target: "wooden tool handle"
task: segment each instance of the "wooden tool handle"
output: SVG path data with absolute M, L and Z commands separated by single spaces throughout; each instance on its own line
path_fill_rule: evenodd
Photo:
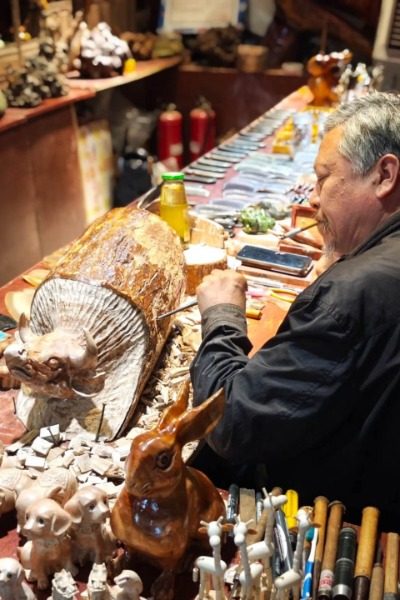
M 319 496 L 314 499 L 314 520 L 315 524 L 319 526 L 318 533 L 318 539 L 315 556 L 315 561 L 322 561 L 325 539 L 327 517 L 329 500 L 323 496 Z
M 384 569 L 382 564 L 376 563 L 373 568 L 372 573 L 368 600 L 382 600 L 383 596 L 384 586 Z
M 360 577 L 365 576 L 369 578 L 371 577 L 374 560 L 378 529 L 379 510 L 374 507 L 367 507 L 363 509 L 358 548 L 357 552 L 355 570 L 355 577 Z
M 399 535 L 396 533 L 388 533 L 387 536 L 386 545 L 384 575 L 384 594 L 397 594 L 398 590 L 399 559 Z
M 343 516 L 345 509 L 344 505 L 339 501 L 335 501 L 330 504 L 326 535 L 326 540 L 322 563 L 322 570 L 327 569 L 333 571 L 335 566 L 337 547 L 339 535 L 342 523 Z

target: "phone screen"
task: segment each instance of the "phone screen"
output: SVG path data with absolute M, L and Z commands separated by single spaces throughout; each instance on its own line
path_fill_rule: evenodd
M 308 273 L 312 265 L 312 259 L 306 256 L 285 252 L 281 252 L 257 246 L 245 245 L 236 256 L 245 264 L 262 268 L 279 271 L 285 273 L 304 276 Z

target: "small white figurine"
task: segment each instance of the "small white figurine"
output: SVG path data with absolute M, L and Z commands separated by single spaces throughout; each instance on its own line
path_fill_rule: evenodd
M 36 600 L 36 596 L 26 581 L 25 582 L 23 567 L 16 559 L 10 557 L 0 558 L 0 600 Z
M 296 546 L 293 557 L 293 567 L 276 578 L 275 577 L 274 585 L 277 592 L 277 597 L 279 600 L 288 596 L 289 591 L 291 591 L 293 598 L 299 598 L 300 594 L 300 588 L 303 575 L 302 568 L 302 562 L 304 543 L 306 533 L 313 525 L 311 521 L 312 509 L 308 507 L 298 509 L 296 516 L 297 521 L 298 519 L 298 531 L 296 543 Z
M 145 600 L 140 594 L 143 592 L 143 584 L 141 579 L 135 571 L 129 570 L 123 570 L 119 575 L 114 578 L 114 583 L 117 584 L 110 589 L 112 600 Z
M 22 532 L 28 539 L 24 546 L 16 549 L 22 565 L 27 572 L 28 581 L 37 581 L 38 589 L 42 590 L 47 588 L 49 584 L 49 576 L 64 568 L 70 571 L 74 576 L 77 572 L 71 561 L 71 544 L 68 534 L 71 524 L 71 517 L 54 499 L 40 499 L 26 510 L 25 521 Z
M 236 523 L 233 530 L 234 536 L 234 543 L 239 548 L 240 556 L 240 562 L 241 570 L 239 573 L 239 579 L 241 586 L 241 600 L 258 600 L 260 596 L 260 580 L 263 569 L 263 565 L 259 562 L 250 562 L 247 550 L 246 539 L 247 533 L 250 533 L 249 525 L 251 521 L 246 522 L 242 521 L 237 517 L 235 517 Z
M 94 564 L 89 574 L 87 586 L 85 592 L 81 594 L 82 598 L 89 600 L 111 600 L 110 588 L 107 582 L 107 569 L 105 563 Z
M 259 541 L 247 546 L 247 551 L 250 562 L 260 561 L 263 566 L 263 570 L 260 583 L 260 596 L 263 600 L 267 598 L 272 588 L 271 558 L 274 552 L 274 535 L 275 513 L 277 509 L 282 507 L 287 501 L 287 495 L 270 496 L 264 487 L 263 513 L 267 515 L 265 532 L 263 540 Z
M 64 569 L 60 571 L 55 573 L 52 582 L 52 595 L 46 600 L 74 600 L 79 592 L 78 587 L 70 572 L 69 572 Z
M 213 556 L 201 556 L 196 559 L 193 574 L 193 580 L 197 581 L 198 572 L 200 575 L 200 580 L 199 593 L 195 600 L 204 600 L 210 597 L 209 593 L 212 588 L 214 591 L 213 597 L 216 600 L 225 600 L 224 585 L 224 576 L 227 566 L 225 562 L 221 559 L 221 538 L 223 531 L 226 531 L 227 525 L 222 525 L 223 516 L 216 521 L 207 522 L 201 521 L 202 528 L 199 531 L 205 530 L 209 537 L 209 542 L 213 552 Z
M 65 505 L 64 508 L 71 515 L 72 523 L 71 533 L 74 559 L 82 565 L 86 559 L 96 563 L 101 563 L 106 562 L 111 559 L 116 547 L 116 540 L 112 532 L 108 519 L 110 515 L 110 509 L 108 503 L 108 498 L 106 492 L 95 486 L 86 486 L 79 489 Z

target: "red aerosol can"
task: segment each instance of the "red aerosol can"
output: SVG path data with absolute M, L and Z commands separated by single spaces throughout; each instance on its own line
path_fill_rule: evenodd
M 215 146 L 216 130 L 215 119 L 216 117 L 215 112 L 212 108 L 211 105 L 205 98 L 201 97 L 198 102 L 196 107 L 190 111 L 190 140 L 189 144 L 190 156 L 190 162 L 194 161 L 200 156 L 211 149 Z
M 160 114 L 158 124 L 158 157 L 160 161 L 167 159 L 174 158 L 177 164 L 177 168 L 181 168 L 183 164 L 182 118 L 182 114 L 177 110 L 175 104 L 169 104 L 165 110 Z

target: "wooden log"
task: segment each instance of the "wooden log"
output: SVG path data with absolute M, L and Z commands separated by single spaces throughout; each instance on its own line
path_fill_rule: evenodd
M 204 245 L 193 245 L 184 251 L 185 260 L 186 282 L 186 294 L 191 295 L 196 294 L 196 289 L 206 275 L 210 274 L 215 269 L 225 269 L 227 266 L 227 260 L 226 251 L 222 249 Z
M 157 322 L 157 316 L 175 308 L 181 303 L 185 285 L 183 251 L 178 237 L 166 223 L 146 210 L 127 207 L 111 211 L 93 223 L 80 238 L 74 242 L 49 276 L 37 289 L 32 303 L 30 328 L 22 326 L 15 342 L 8 347 L 5 355 L 10 372 L 25 383 L 17 398 L 17 414 L 28 428 L 38 428 L 55 422 L 70 433 L 86 432 L 97 436 L 100 419 L 102 419 L 101 437 L 114 438 L 125 426 L 133 413 L 141 392 L 169 333 L 170 317 Z

